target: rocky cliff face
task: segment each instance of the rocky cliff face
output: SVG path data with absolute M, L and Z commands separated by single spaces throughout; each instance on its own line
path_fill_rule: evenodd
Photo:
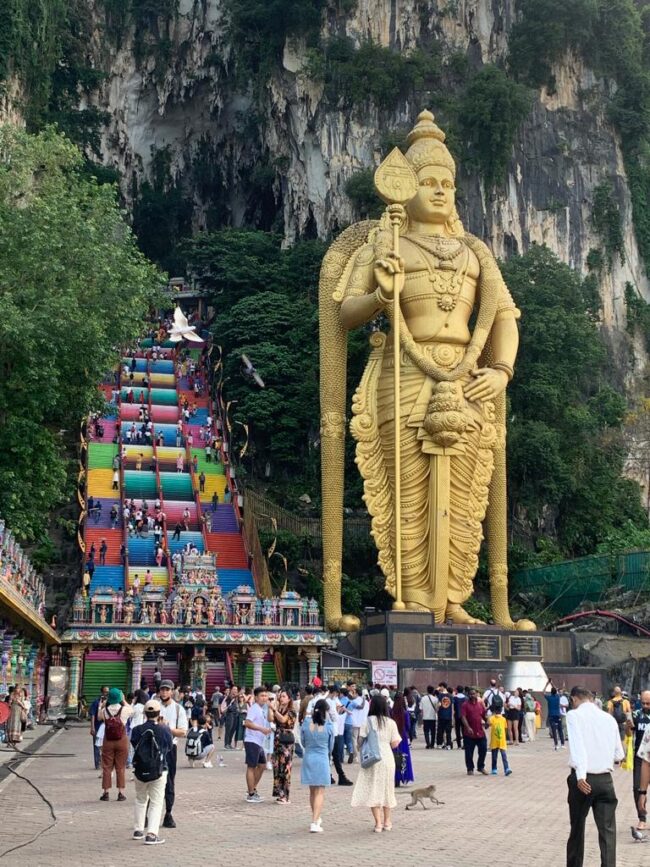
M 222 0 L 180 0 L 178 15 L 170 23 L 171 62 L 163 68 L 151 57 L 140 65 L 135 62 L 134 33 L 126 33 L 119 50 L 106 39 L 98 9 L 95 52 L 108 77 L 94 101 L 111 114 L 102 142 L 103 162 L 120 169 L 128 199 L 137 183 L 150 174 L 154 152 L 165 150 L 170 170 L 193 198 L 195 227 L 205 226 L 214 207 L 232 223 L 241 223 L 255 206 L 250 189 L 250 174 L 261 164 L 273 167 L 272 189 L 287 242 L 305 233 L 324 237 L 356 217 L 343 186 L 354 171 L 378 163 L 380 136 L 386 129 L 409 126 L 422 106 L 404 102 L 388 116 L 367 104 L 348 112 L 327 109 L 321 87 L 302 74 L 306 49 L 299 44 L 286 44 L 282 64 L 257 102 L 236 86 Z M 487 192 L 478 176 L 461 170 L 459 182 L 460 211 L 467 228 L 488 240 L 498 255 L 524 251 L 533 242 L 544 243 L 574 267 L 585 271 L 588 252 L 599 244 L 590 220 L 594 189 L 605 179 L 612 185 L 626 231 L 624 263 L 618 257 L 602 281 L 603 321 L 614 335 L 622 333 L 625 323 L 624 283 L 630 282 L 650 301 L 650 289 L 633 235 L 630 198 L 617 134 L 607 122 L 597 96 L 603 85 L 580 60 L 569 55 L 555 71 L 557 86 L 553 95 L 542 89 L 517 138 L 503 189 Z M 438 0 L 425 4 L 412 0 L 361 0 L 345 19 L 328 20 L 326 36 L 344 33 L 358 40 L 369 38 L 403 52 L 434 38 L 442 44 L 445 55 L 465 54 L 473 65 L 503 60 L 515 12 L 515 0 Z

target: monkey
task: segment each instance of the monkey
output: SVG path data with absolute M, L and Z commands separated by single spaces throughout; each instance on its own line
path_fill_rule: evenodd
M 436 789 L 435 785 L 429 785 L 429 786 L 402 792 L 404 794 L 408 794 L 411 798 L 411 802 L 404 807 L 408 810 L 420 803 L 425 810 L 428 809 L 424 804 L 424 800 L 428 799 L 433 803 L 440 805 L 444 805 L 444 802 L 439 801 L 434 794 Z

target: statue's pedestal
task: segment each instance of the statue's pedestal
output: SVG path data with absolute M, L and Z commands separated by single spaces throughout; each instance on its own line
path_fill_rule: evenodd
M 451 685 L 486 685 L 491 677 L 500 675 L 505 678 L 509 670 L 526 679 L 525 663 L 535 662 L 559 686 L 579 683 L 599 692 L 603 690 L 603 669 L 579 668 L 574 634 L 563 632 L 518 632 L 490 625 L 454 626 L 436 626 L 431 613 L 410 611 L 366 613 L 358 639 L 358 656 L 368 660 L 397 660 L 400 686 L 416 685 L 420 690 L 444 680 Z M 517 686 L 538 688 L 536 684 L 518 683 Z

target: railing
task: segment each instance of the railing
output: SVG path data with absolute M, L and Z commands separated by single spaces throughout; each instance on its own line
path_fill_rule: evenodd
M 276 529 L 286 531 L 298 536 L 309 536 L 313 538 L 320 539 L 322 535 L 322 524 L 321 519 L 298 515 L 290 512 L 250 488 L 245 488 L 245 512 L 253 512 L 258 529 L 271 531 Z M 362 517 L 346 518 L 344 522 L 344 535 L 357 538 L 367 538 L 370 533 L 370 518 Z
M 262 551 L 256 524 L 254 514 L 245 509 L 243 519 L 242 532 L 247 553 L 252 560 L 251 569 L 254 578 L 256 589 L 261 595 L 266 596 L 272 595 L 272 587 L 266 559 Z

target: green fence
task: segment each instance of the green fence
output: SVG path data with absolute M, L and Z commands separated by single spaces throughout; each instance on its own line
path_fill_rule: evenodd
M 617 587 L 623 592 L 632 591 L 650 591 L 650 551 L 629 551 L 614 555 L 596 555 L 519 571 L 512 577 L 512 589 L 517 592 L 537 592 L 546 595 L 552 608 L 564 616 L 587 602 L 597 606 L 605 594 Z

